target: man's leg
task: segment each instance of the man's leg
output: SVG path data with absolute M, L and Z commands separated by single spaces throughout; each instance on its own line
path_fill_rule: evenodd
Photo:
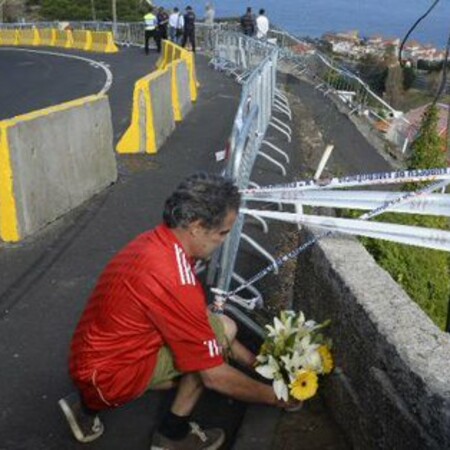
M 195 53 L 196 49 L 195 44 L 195 30 L 192 30 L 191 32 L 190 30 L 189 37 L 191 45 L 192 51 L 193 52 Z
M 218 429 L 213 429 L 202 431 L 198 425 L 190 421 L 190 415 L 199 399 L 203 390 L 203 384 L 198 373 L 184 374 L 179 381 L 175 398 L 168 413 L 164 417 L 153 437 L 152 442 L 152 449 L 168 448 L 179 448 L 185 450 L 207 448 L 216 449 L 220 447 L 225 438 L 223 431 Z M 150 389 L 159 389 L 170 388 L 174 386 L 175 382 L 165 378 L 173 376 L 176 372 L 173 368 L 173 361 L 167 348 L 163 348 L 158 356 L 158 363 L 155 371 L 156 383 L 150 385 Z
M 150 32 L 149 30 L 145 30 L 145 53 L 148 54 L 149 52 L 149 46 Z
M 154 40 L 157 48 L 157 52 L 160 53 L 161 51 L 161 36 L 159 30 L 156 30 L 152 33 L 154 33 Z
M 256 356 L 244 346 L 236 339 L 237 329 L 237 325 L 232 319 L 225 315 L 222 314 L 217 316 L 222 322 L 226 339 L 226 343 L 220 343 L 227 348 L 230 355 L 230 357 L 237 362 L 245 367 L 253 368 L 253 366 L 256 360 Z

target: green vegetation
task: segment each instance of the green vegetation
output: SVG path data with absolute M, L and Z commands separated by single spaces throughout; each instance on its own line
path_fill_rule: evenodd
M 403 287 L 408 294 L 429 316 L 441 329 L 445 329 L 450 291 L 450 258 L 447 252 L 419 248 L 380 240 L 362 238 L 363 243 L 381 266 L 390 273 L 395 280 Z M 432 106 L 425 113 L 418 137 L 413 144 L 411 156 L 408 162 L 408 169 L 422 168 L 446 167 L 445 155 L 443 151 L 443 143 L 437 132 L 438 113 L 436 107 Z M 417 215 L 403 215 L 391 213 L 380 215 L 379 220 L 387 222 L 449 230 L 449 223 L 446 218 Z M 406 190 L 417 189 L 417 185 L 405 187 Z
M 101 21 L 112 21 L 112 4 L 111 0 L 79 0 L 75 2 L 68 0 L 28 0 L 27 5 L 40 6 L 40 14 L 43 20 L 74 20 L 89 21 L 95 19 Z M 145 13 L 146 8 L 144 3 L 139 0 L 117 0 L 117 17 L 119 21 L 140 21 Z

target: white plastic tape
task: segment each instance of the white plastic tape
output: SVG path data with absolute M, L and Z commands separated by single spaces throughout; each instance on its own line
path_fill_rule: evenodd
M 346 188 L 358 186 L 380 185 L 416 182 L 422 182 L 440 180 L 450 180 L 450 168 L 436 168 L 432 169 L 404 170 L 397 171 L 355 175 L 338 178 L 325 179 L 319 180 L 308 180 L 285 184 L 242 190 L 242 194 L 249 200 L 257 200 L 260 196 L 277 192 L 287 198 L 295 196 L 297 191 L 312 189 L 323 189 Z
M 437 229 L 378 222 L 372 222 L 364 220 L 347 219 L 290 213 L 275 211 L 261 211 L 251 209 L 251 213 L 260 217 L 270 219 L 293 223 L 298 223 L 318 228 L 325 231 L 335 232 L 381 239 L 405 244 L 446 251 L 450 251 L 450 232 Z M 240 212 L 247 213 L 246 209 Z
M 319 207 L 340 208 L 371 210 L 382 206 L 383 204 L 401 196 L 405 192 L 391 191 L 347 191 L 325 190 L 309 190 L 305 191 L 291 191 L 289 197 L 280 192 L 270 193 L 258 197 L 258 201 L 265 202 L 313 206 Z M 450 194 L 429 194 L 425 196 L 418 196 L 412 199 L 407 203 L 402 203 L 395 207 L 395 211 L 400 213 L 430 215 L 450 216 Z M 242 200 L 252 200 L 251 196 L 244 194 Z

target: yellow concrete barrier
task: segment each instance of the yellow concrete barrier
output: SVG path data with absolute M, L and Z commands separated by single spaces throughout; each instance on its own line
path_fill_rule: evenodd
M 14 190 L 13 175 L 11 163 L 10 152 L 7 135 L 8 125 L 0 121 L 0 239 L 6 242 L 17 242 L 20 238 L 17 214 L 16 202 L 14 194 Z
M 73 48 L 73 44 L 72 33 L 71 31 L 63 30 L 55 30 L 55 35 L 54 46 L 64 48 Z
M 196 75 L 194 54 L 179 46 L 165 39 L 163 43 L 161 56 L 157 62 L 157 68 L 161 70 L 165 68 L 174 61 L 179 60 L 185 60 L 188 66 L 189 72 L 189 87 L 191 96 L 191 100 L 195 102 L 197 100 L 199 83 L 198 83 Z
M 17 30 L 5 29 L 1 29 L 0 32 L 0 45 L 9 46 L 13 46 L 17 45 L 18 36 L 18 32 Z
M 113 132 L 108 98 L 104 95 L 94 95 L 0 121 L 0 240 L 7 242 L 16 242 L 36 232 L 46 225 L 77 206 L 116 180 L 117 176 L 116 160 L 113 149 Z
M 111 32 L 92 32 L 92 42 L 91 47 L 88 49 L 95 52 L 108 53 L 113 53 L 118 52 L 118 49 L 114 42 L 113 35 Z
M 34 29 L 23 29 L 18 31 L 18 35 L 17 45 L 22 46 L 38 46 L 40 43 L 39 34 L 37 28 L 32 28 Z
M 133 104 L 132 109 L 131 124 L 118 143 L 116 148 L 117 152 L 122 154 L 129 153 L 146 153 L 153 154 L 157 152 L 155 133 L 153 123 L 153 111 L 149 85 L 153 79 L 157 78 L 161 74 L 160 70 L 138 80 L 135 84 L 133 95 Z
M 55 46 L 56 36 L 56 30 L 54 29 L 41 29 L 37 32 L 39 33 L 39 38 L 40 46 Z
M 86 51 L 90 50 L 92 46 L 92 33 L 91 31 L 81 30 L 75 30 L 72 32 L 73 42 L 73 48 Z

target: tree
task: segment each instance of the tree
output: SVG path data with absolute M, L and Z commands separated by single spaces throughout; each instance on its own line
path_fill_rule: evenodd
M 407 91 L 411 88 L 414 83 L 416 79 L 416 72 L 414 68 L 412 67 L 405 67 L 407 66 L 403 67 L 403 88 L 406 92 Z
M 91 0 L 78 0 L 74 2 L 70 0 L 42 0 L 42 5 L 41 14 L 44 20 L 79 20 L 83 21 L 92 20 L 92 4 Z M 141 21 L 144 13 L 143 6 L 139 0 L 117 0 L 117 12 L 118 20 L 123 21 Z M 111 0 L 95 0 L 95 7 L 96 19 L 100 21 L 112 21 L 112 15 Z
M 372 90 L 379 95 L 382 95 L 385 90 L 385 83 L 387 75 L 387 69 L 386 65 L 380 58 L 376 56 L 371 54 L 367 54 L 360 59 L 359 63 L 357 68 L 358 72 L 363 80 L 368 83 Z
M 411 153 L 408 162 L 408 169 L 425 168 L 446 167 L 445 153 L 443 151 L 443 141 L 438 132 L 439 111 L 435 104 L 431 104 L 424 113 L 419 131 L 417 137 L 411 147 Z
M 384 98 L 390 105 L 399 110 L 402 102 L 403 94 L 403 72 L 396 56 L 395 46 L 389 46 L 386 50 L 384 58 L 384 61 L 387 67 L 387 74 L 385 82 L 385 87 Z

